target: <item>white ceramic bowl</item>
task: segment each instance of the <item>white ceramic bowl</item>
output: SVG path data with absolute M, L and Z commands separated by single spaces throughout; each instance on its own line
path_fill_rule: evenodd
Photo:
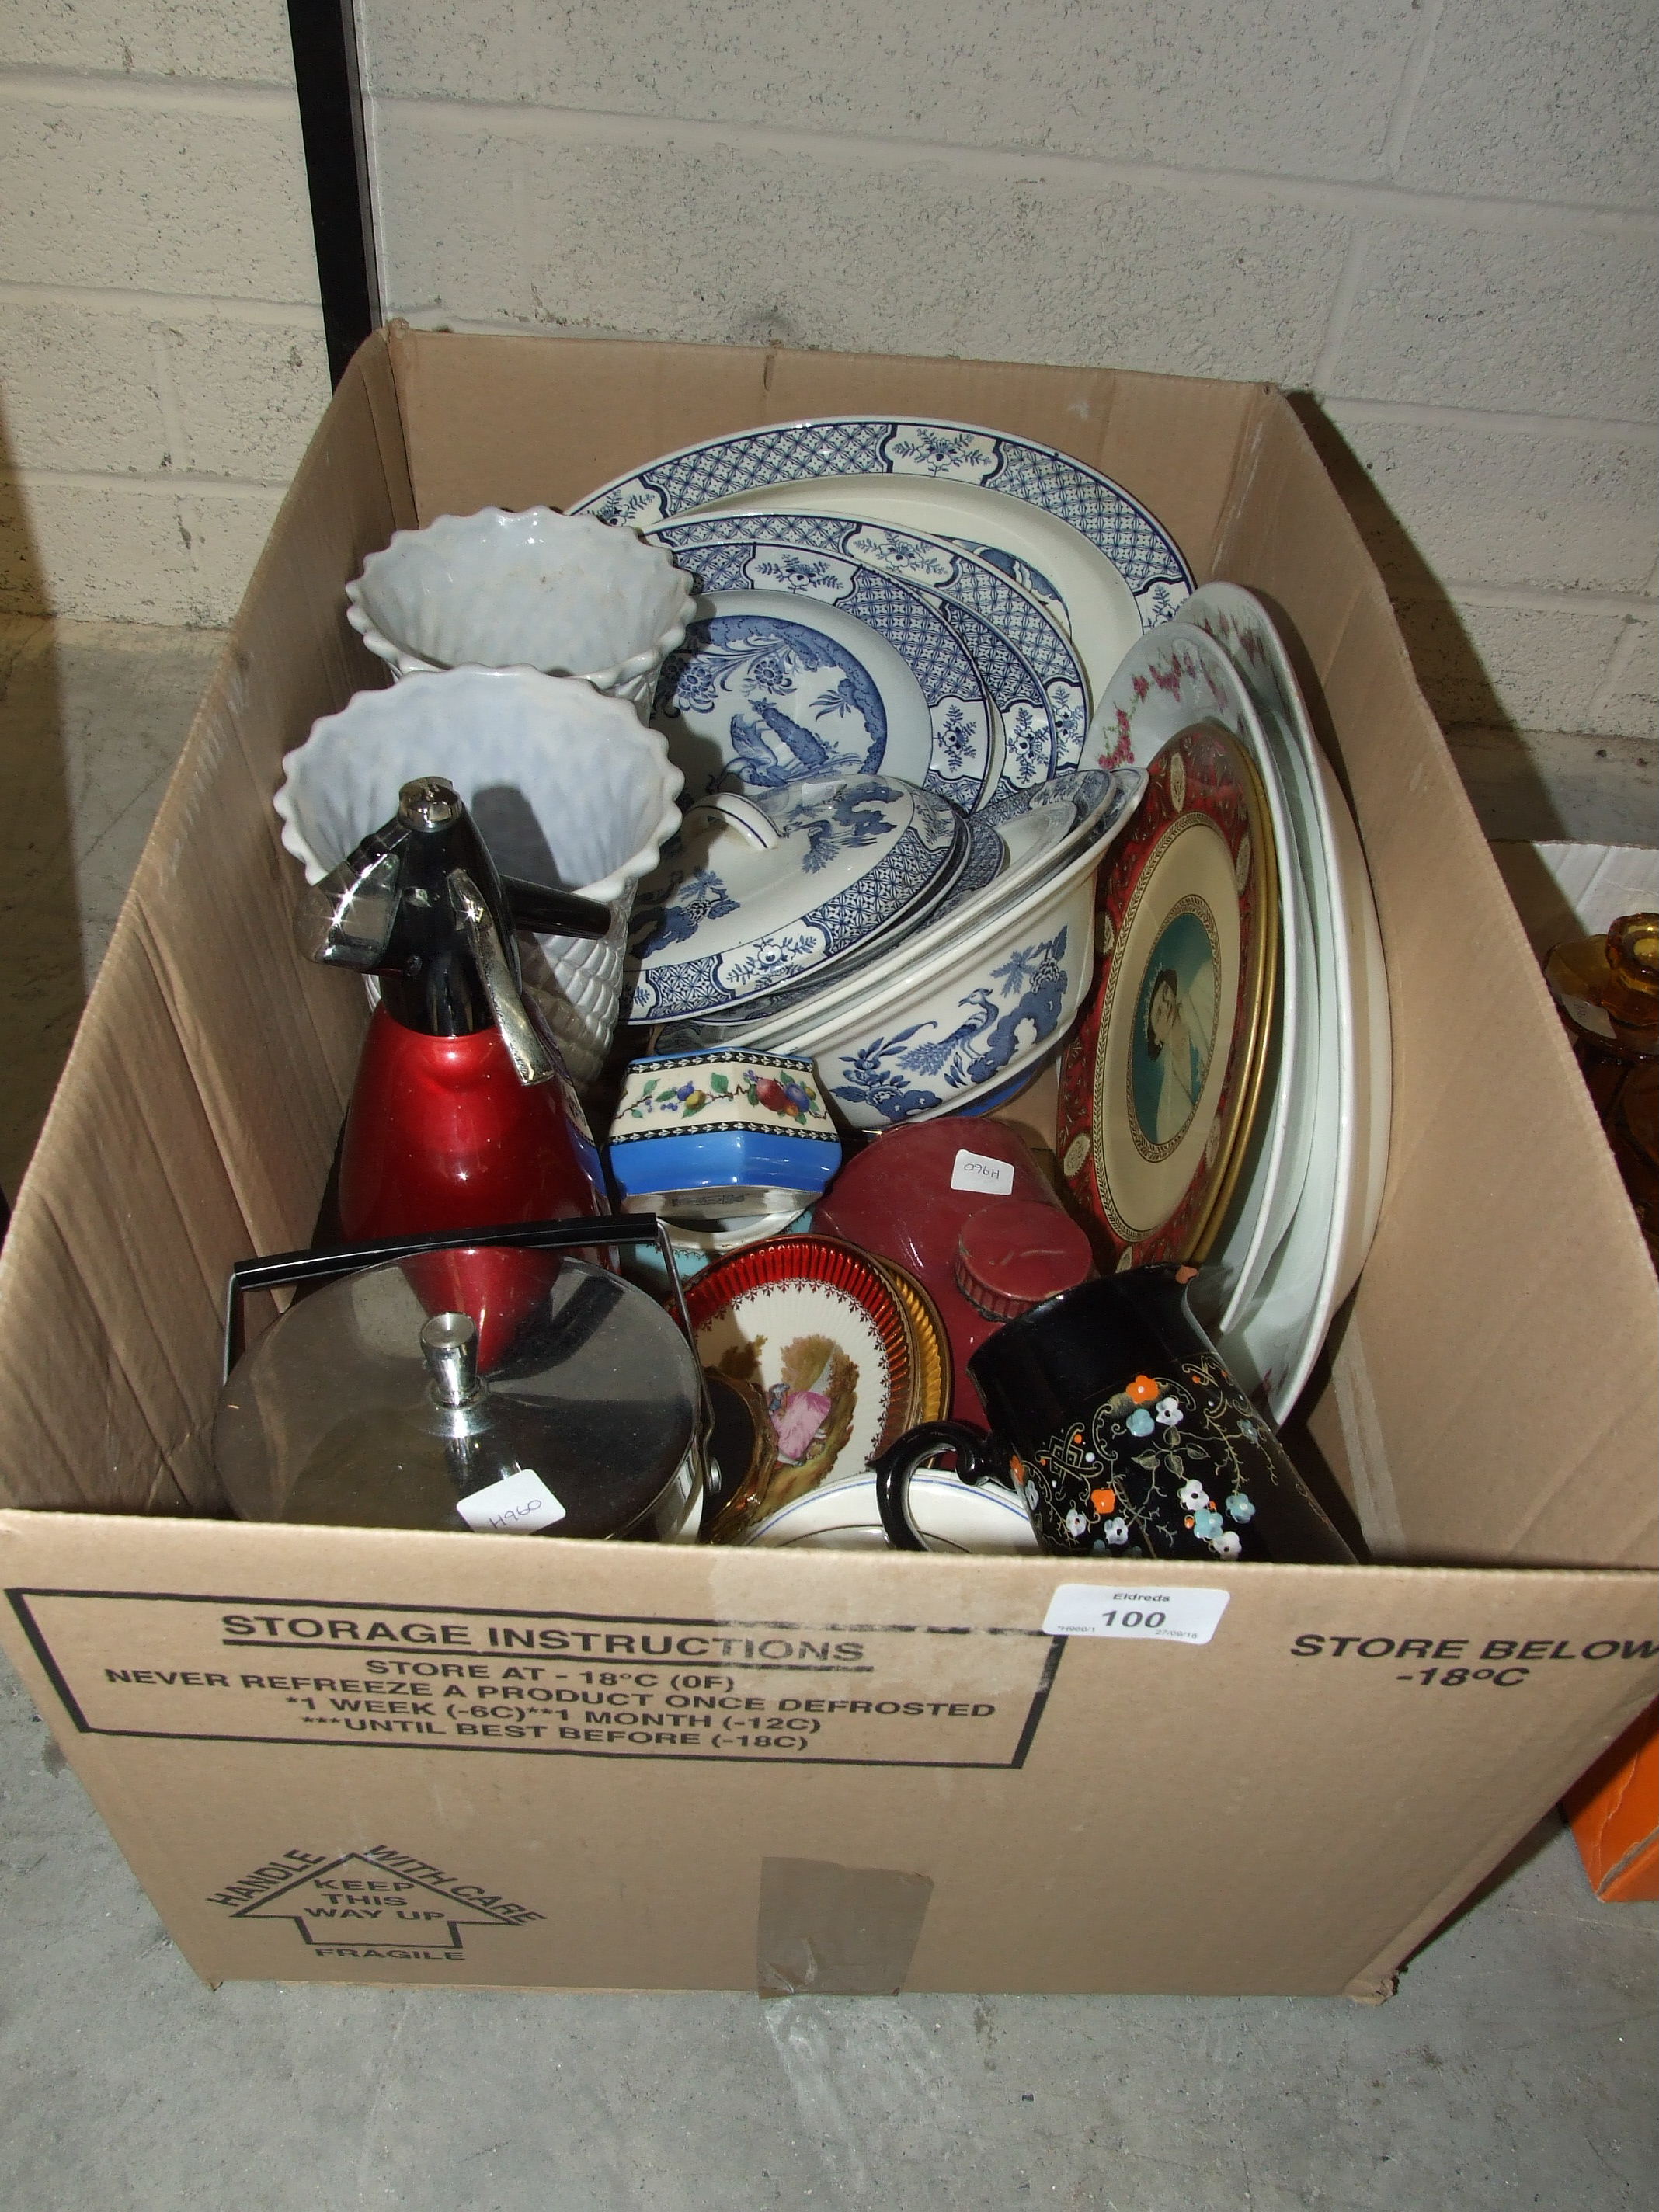
M 1012 1554 L 1034 1553 L 1040 1548 L 1026 1510 L 1014 1492 L 995 1486 L 969 1487 L 953 1476 L 922 1471 L 913 1476 L 909 1490 L 911 1510 L 928 1551 Z M 866 1474 L 820 1486 L 779 1509 L 739 1540 L 744 1545 L 763 1548 L 868 1550 L 889 1548 L 877 1505 L 875 1478 Z
M 284 757 L 284 782 L 274 798 L 284 844 L 315 883 L 396 811 L 401 785 L 419 775 L 443 775 L 456 786 L 502 872 L 573 890 L 612 908 L 612 927 L 603 940 L 544 935 L 525 944 L 525 981 L 542 996 L 577 1085 L 597 1076 L 615 1026 L 634 892 L 678 826 L 679 771 L 670 763 L 662 737 L 643 727 L 629 705 L 578 680 L 519 669 L 465 668 L 356 696 L 341 712 L 318 720 L 305 744 Z
M 491 507 L 466 517 L 441 516 L 424 530 L 396 532 L 387 547 L 367 558 L 362 574 L 347 586 L 348 618 L 368 647 L 402 676 L 465 665 L 526 668 L 579 677 L 599 690 L 636 700 L 643 696 L 665 656 L 683 641 L 694 598 L 689 579 L 663 549 L 646 544 L 632 530 L 540 507 L 514 513 Z

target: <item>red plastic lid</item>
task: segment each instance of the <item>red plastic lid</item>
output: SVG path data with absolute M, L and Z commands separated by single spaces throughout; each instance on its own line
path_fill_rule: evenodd
M 1092 1250 L 1084 1231 L 1057 1206 L 1039 1202 L 1008 1200 L 973 1212 L 961 1228 L 953 1272 L 957 1286 L 973 1306 L 989 1319 L 1008 1320 L 1087 1279 L 1092 1271 Z

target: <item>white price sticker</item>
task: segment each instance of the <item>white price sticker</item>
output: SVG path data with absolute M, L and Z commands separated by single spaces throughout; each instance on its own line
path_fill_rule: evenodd
M 1616 1041 L 1613 1022 L 1606 1010 L 1595 1003 L 1572 994 L 1561 993 L 1560 1003 L 1568 1014 L 1582 1027 L 1609 1042 Z
M 1013 1189 L 1014 1164 L 963 1149 L 957 1152 L 951 1180 L 951 1188 L 957 1190 L 980 1190 L 993 1194 L 1008 1194 Z
M 1228 1590 L 1202 1588 L 1118 1589 L 1101 1584 L 1073 1584 L 1056 1587 L 1042 1625 L 1045 1634 L 1170 1640 L 1189 1644 L 1208 1644 L 1231 1598 Z
M 456 1509 L 472 1530 L 489 1533 L 533 1533 L 551 1526 L 565 1517 L 565 1509 L 534 1470 L 520 1468 L 494 1484 L 459 1498 Z

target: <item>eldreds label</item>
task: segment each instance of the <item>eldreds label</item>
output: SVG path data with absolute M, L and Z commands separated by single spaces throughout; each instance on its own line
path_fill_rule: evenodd
M 508 1929 L 526 1927 L 544 1919 L 544 1913 L 387 1844 L 331 1855 L 291 1848 L 245 1873 L 207 1899 L 235 1919 L 290 1924 L 311 1954 L 323 1959 L 460 1961 L 466 1930 L 480 1929 Z
M 12 1590 L 12 1605 L 76 1725 L 85 1733 L 372 1747 L 707 1760 L 1009 1767 L 1024 1763 L 1064 1644 L 1038 1632 L 693 1620 L 137 1594 Z

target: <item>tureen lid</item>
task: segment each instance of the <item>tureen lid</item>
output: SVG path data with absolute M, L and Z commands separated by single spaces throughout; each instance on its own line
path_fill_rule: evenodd
M 634 944 L 633 1020 L 668 1018 L 739 1003 L 848 954 L 921 900 L 965 851 L 963 825 L 947 799 L 895 778 L 868 775 L 811 781 L 761 793 L 718 793 L 687 811 L 679 839 L 641 890 Z

